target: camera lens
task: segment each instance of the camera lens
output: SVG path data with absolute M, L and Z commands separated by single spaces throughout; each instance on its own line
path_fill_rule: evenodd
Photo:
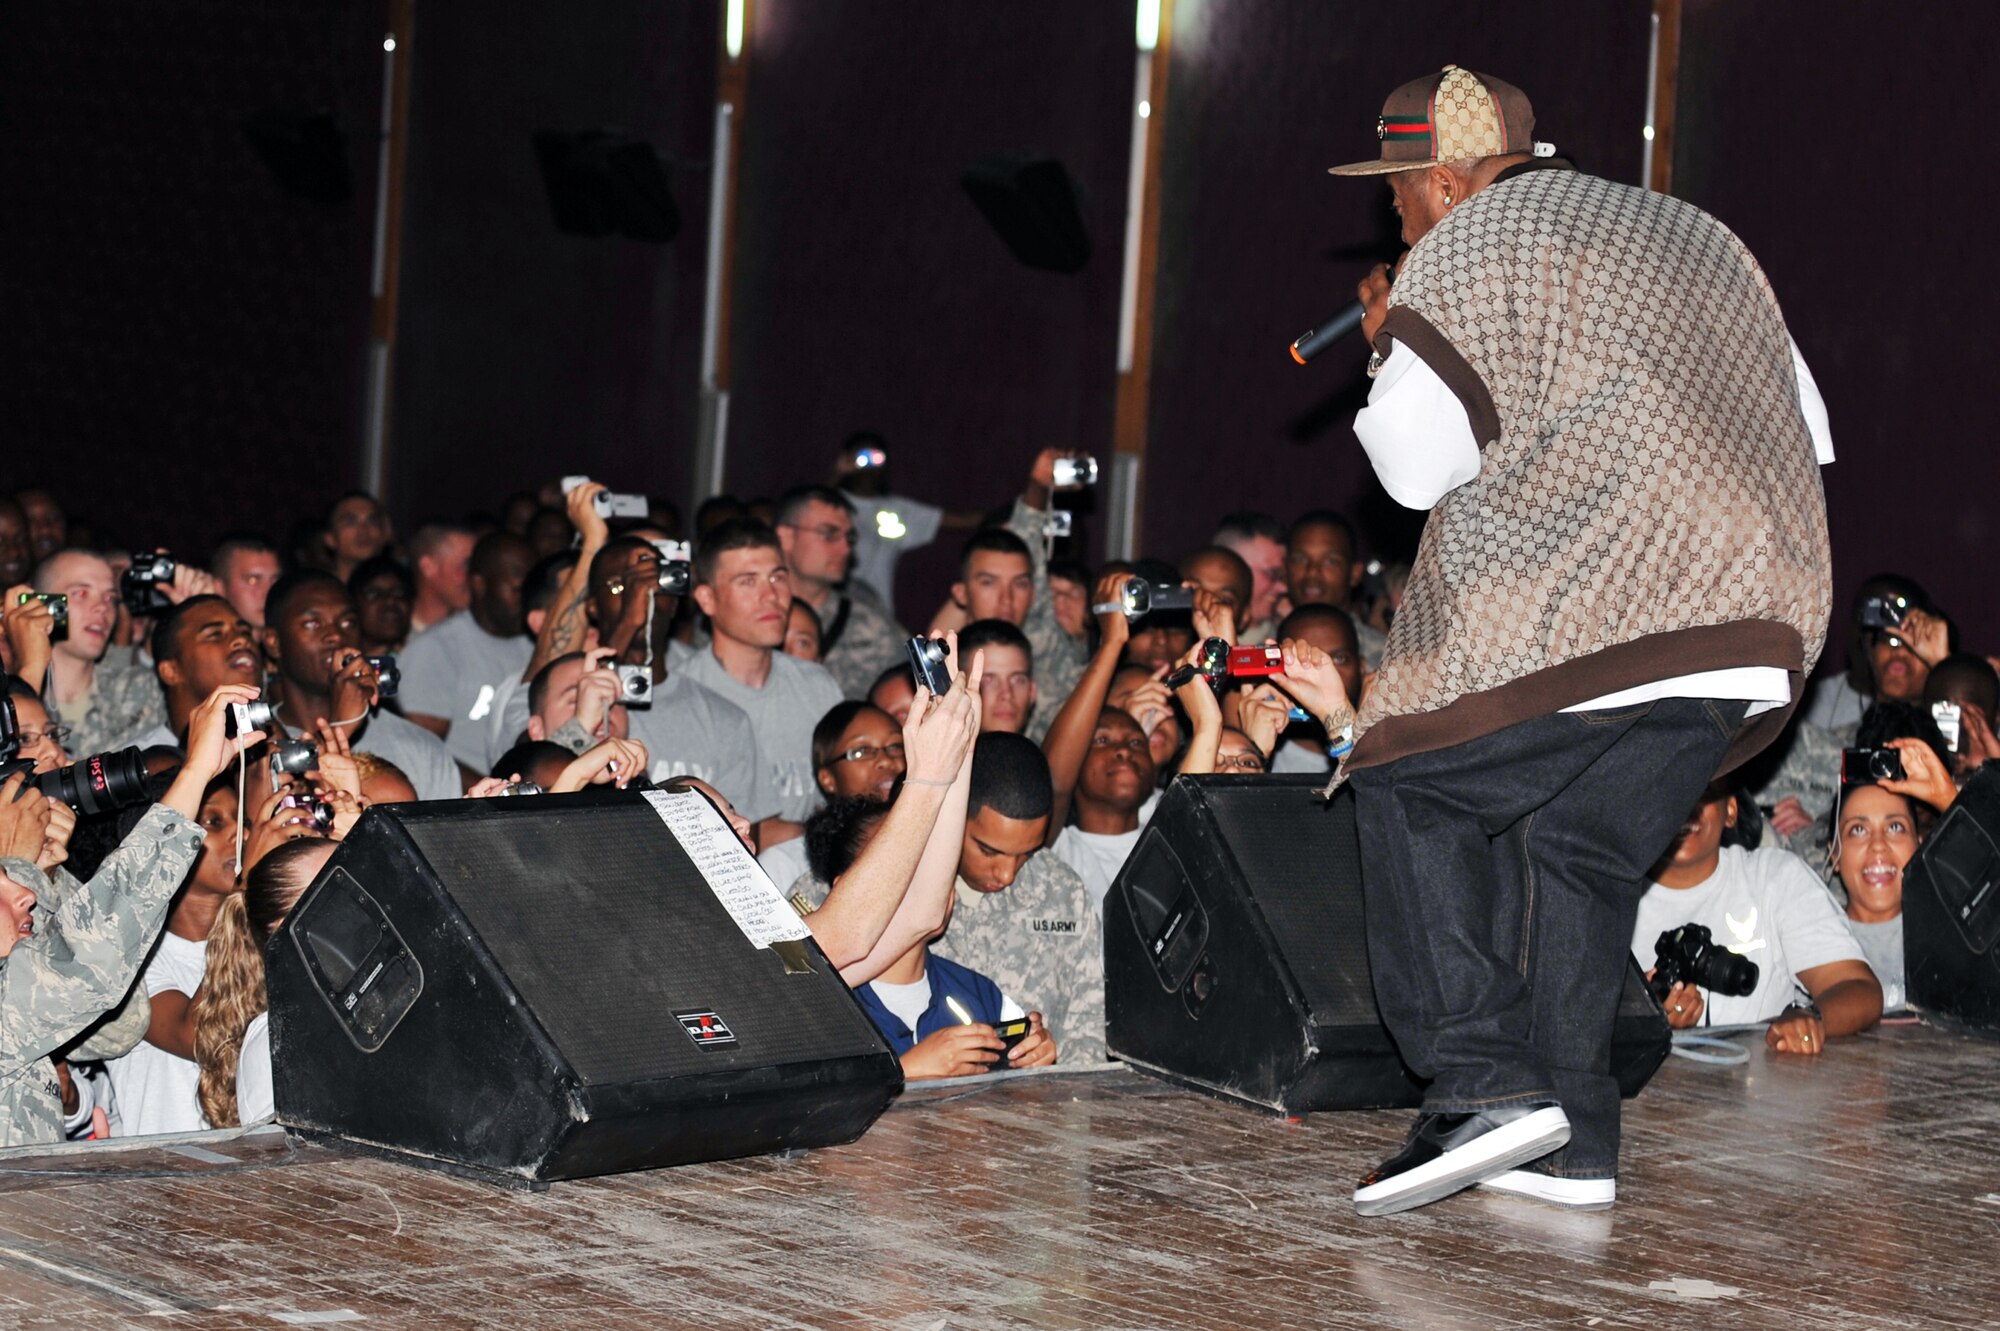
M 1726 949 L 1710 945 L 1687 969 L 1693 983 L 1719 994 L 1741 997 L 1749 995 L 1756 988 L 1759 972 L 1757 964 Z
M 1127 579 L 1121 591 L 1121 599 L 1128 617 L 1142 616 L 1149 610 L 1151 602 L 1151 588 L 1144 579 L 1135 576 Z
M 111 753 L 98 754 L 61 769 L 42 774 L 36 781 L 44 796 L 62 801 L 83 816 L 91 816 L 144 802 L 147 798 L 144 786 L 146 773 L 141 751 L 135 747 Z

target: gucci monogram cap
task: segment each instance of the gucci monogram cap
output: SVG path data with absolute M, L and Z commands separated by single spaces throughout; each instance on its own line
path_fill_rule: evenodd
M 1508 83 L 1448 64 L 1440 73 L 1406 83 L 1389 94 L 1375 128 L 1381 144 L 1381 158 L 1329 168 L 1332 174 L 1347 176 L 1381 175 L 1424 168 L 1442 163 L 1532 151 L 1533 111 L 1526 95 Z

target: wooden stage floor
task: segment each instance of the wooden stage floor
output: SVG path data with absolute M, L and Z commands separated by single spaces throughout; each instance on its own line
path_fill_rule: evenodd
M 1176 1091 L 1127 1072 L 1023 1076 L 906 1095 L 860 1143 L 832 1151 L 631 1175 L 519 1194 L 289 1142 L 275 1131 L 116 1151 L 93 1147 L 0 1159 L 0 1326 L 45 1327 L 568 1327 L 945 1328 L 1692 1327 L 2000 1327 L 2000 1045 L 1903 1026 L 1846 1042 L 1818 1062 L 1768 1056 L 1757 1039 L 1747 1065 L 1722 1069 L 1673 1058 L 1626 1116 L 1625 1170 L 1615 1211 L 1582 1215 L 1486 1194 L 1466 1194 L 1404 1217 L 1363 1221 L 1350 1210 L 1352 1181 L 1400 1142 L 1407 1113 L 1326 1114 L 1296 1126 Z

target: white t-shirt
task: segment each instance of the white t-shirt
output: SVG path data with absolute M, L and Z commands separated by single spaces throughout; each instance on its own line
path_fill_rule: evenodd
M 914 1034 L 919 1021 L 931 1005 L 933 993 L 932 981 L 928 972 L 916 982 L 908 984 L 894 984 L 877 980 L 868 983 L 876 998 Z M 1003 1022 L 1016 1020 L 1027 1015 L 1015 1000 L 1002 991 L 999 1020 Z
M 805 836 L 798 836 L 770 847 L 757 856 L 758 864 L 764 868 L 774 884 L 784 891 L 803 874 L 809 871 Z
M 866 499 L 847 492 L 846 497 L 854 506 L 854 559 L 852 575 L 868 582 L 879 594 L 885 608 L 893 614 L 896 566 L 903 554 L 931 543 L 940 531 L 943 509 L 898 495 Z
M 1049 849 L 1077 873 L 1099 908 L 1159 802 L 1158 792 L 1139 811 L 1139 826 L 1130 832 L 1118 834 L 1087 833 L 1075 826 L 1066 826 Z
M 1448 493 L 1478 477 L 1483 459 L 1464 407 L 1433 369 L 1405 343 L 1396 342 L 1371 386 L 1367 406 L 1357 415 L 1353 428 L 1385 490 L 1402 506 L 1429 511 Z M 1566 712 L 1604 709 L 1675 697 L 1738 699 L 1750 702 L 1745 716 L 1754 716 L 1790 701 L 1788 673 L 1780 668 L 1745 666 L 1659 680 L 1573 705 Z M 1821 466 L 1834 461 L 1826 405 L 1795 343 L 1790 344 L 1801 410 Z
M 199 1066 L 193 1061 L 176 1056 L 145 1040 L 127 1054 L 106 1062 L 120 1117 L 119 1135 L 147 1135 L 201 1131 L 209 1127 L 198 1101 Z M 163 931 L 153 956 L 141 976 L 148 998 L 170 990 L 192 996 L 199 988 L 204 975 L 206 943 Z
M 754 819 L 773 816 L 801 822 L 822 803 L 813 770 L 811 744 L 813 730 L 829 709 L 843 701 L 842 691 L 829 672 L 817 664 L 772 652 L 770 672 L 762 689 L 747 688 L 728 674 L 711 649 L 697 653 L 679 672 L 741 709 L 749 717 L 772 805 L 755 813 L 739 806 L 739 811 Z
M 354 751 L 373 755 L 394 764 L 410 781 L 420 800 L 457 799 L 464 794 L 457 766 L 445 746 L 436 736 L 393 712 L 381 709 L 368 722 L 363 734 L 351 742 Z
M 273 1076 L 267 1012 L 262 1012 L 252 1019 L 245 1032 L 240 1050 L 236 1078 L 236 1093 L 239 1124 L 253 1124 L 274 1114 Z
M 1281 738 L 1273 756 L 1269 771 L 1274 774 L 1323 774 L 1331 770 L 1332 760 L 1324 753 L 1316 753 L 1297 743 Z
M 1904 1008 L 1908 1005 L 1902 916 L 1890 920 L 1872 923 L 1849 919 L 1847 923 L 1872 971 L 1876 974 L 1884 993 L 1883 1007 L 1885 1014 Z
M 1760 971 L 1755 989 L 1745 997 L 1722 996 L 1701 989 L 1705 1023 L 1716 1027 L 1767 1022 L 1807 996 L 1794 977 L 1801 971 L 1843 960 L 1864 960 L 1863 952 L 1829 891 L 1801 858 L 1783 849 L 1767 848 L 1751 851 L 1724 846 L 1716 871 L 1703 884 L 1683 890 L 1651 884 L 1640 900 L 1631 951 L 1644 971 L 1654 967 L 1659 934 L 1691 922 L 1708 927 L 1714 942 L 1756 963 Z
M 398 700 L 404 713 L 441 717 L 451 722 L 444 742 L 452 757 L 475 772 L 486 773 L 498 752 L 490 750 L 491 723 L 501 684 L 518 679 L 533 654 L 534 642 L 526 636 L 503 638 L 486 633 L 468 611 L 460 611 L 412 638 L 399 657 L 402 680 Z

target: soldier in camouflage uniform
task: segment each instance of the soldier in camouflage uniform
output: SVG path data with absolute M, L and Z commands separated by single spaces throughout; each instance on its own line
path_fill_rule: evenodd
M 94 755 L 161 725 L 167 718 L 165 698 L 152 669 L 135 664 L 127 652 L 111 649 L 110 636 L 115 620 L 116 592 L 110 565 L 96 554 L 70 549 L 50 557 L 36 572 L 35 589 L 69 596 L 69 633 L 56 643 L 47 681 L 29 680 L 38 687 L 52 720 L 71 728 L 66 747 L 75 755 Z
M 167 791 L 84 883 L 58 868 L 52 878 L 21 852 L 42 839 L 48 809 L 37 791 L 16 798 L 20 777 L 0 787 L 0 849 L 12 852 L 0 858 L 0 1039 L 0 1146 L 62 1141 L 64 1118 L 60 1088 L 51 1055 L 121 1003 L 164 924 L 169 905 L 200 854 L 204 835 L 195 821 L 204 790 L 237 746 L 223 735 L 227 706 L 256 698 L 256 688 L 234 685 L 218 689 L 191 717 L 188 756 Z M 245 745 L 261 742 L 262 731 L 242 736 Z
M 812 484 L 791 489 L 777 502 L 775 528 L 790 577 L 794 596 L 814 610 L 821 628 L 821 663 L 833 676 L 846 699 L 863 699 L 881 672 L 902 658 L 905 632 L 875 599 L 846 588 L 855 532 L 852 503 L 839 491 Z

